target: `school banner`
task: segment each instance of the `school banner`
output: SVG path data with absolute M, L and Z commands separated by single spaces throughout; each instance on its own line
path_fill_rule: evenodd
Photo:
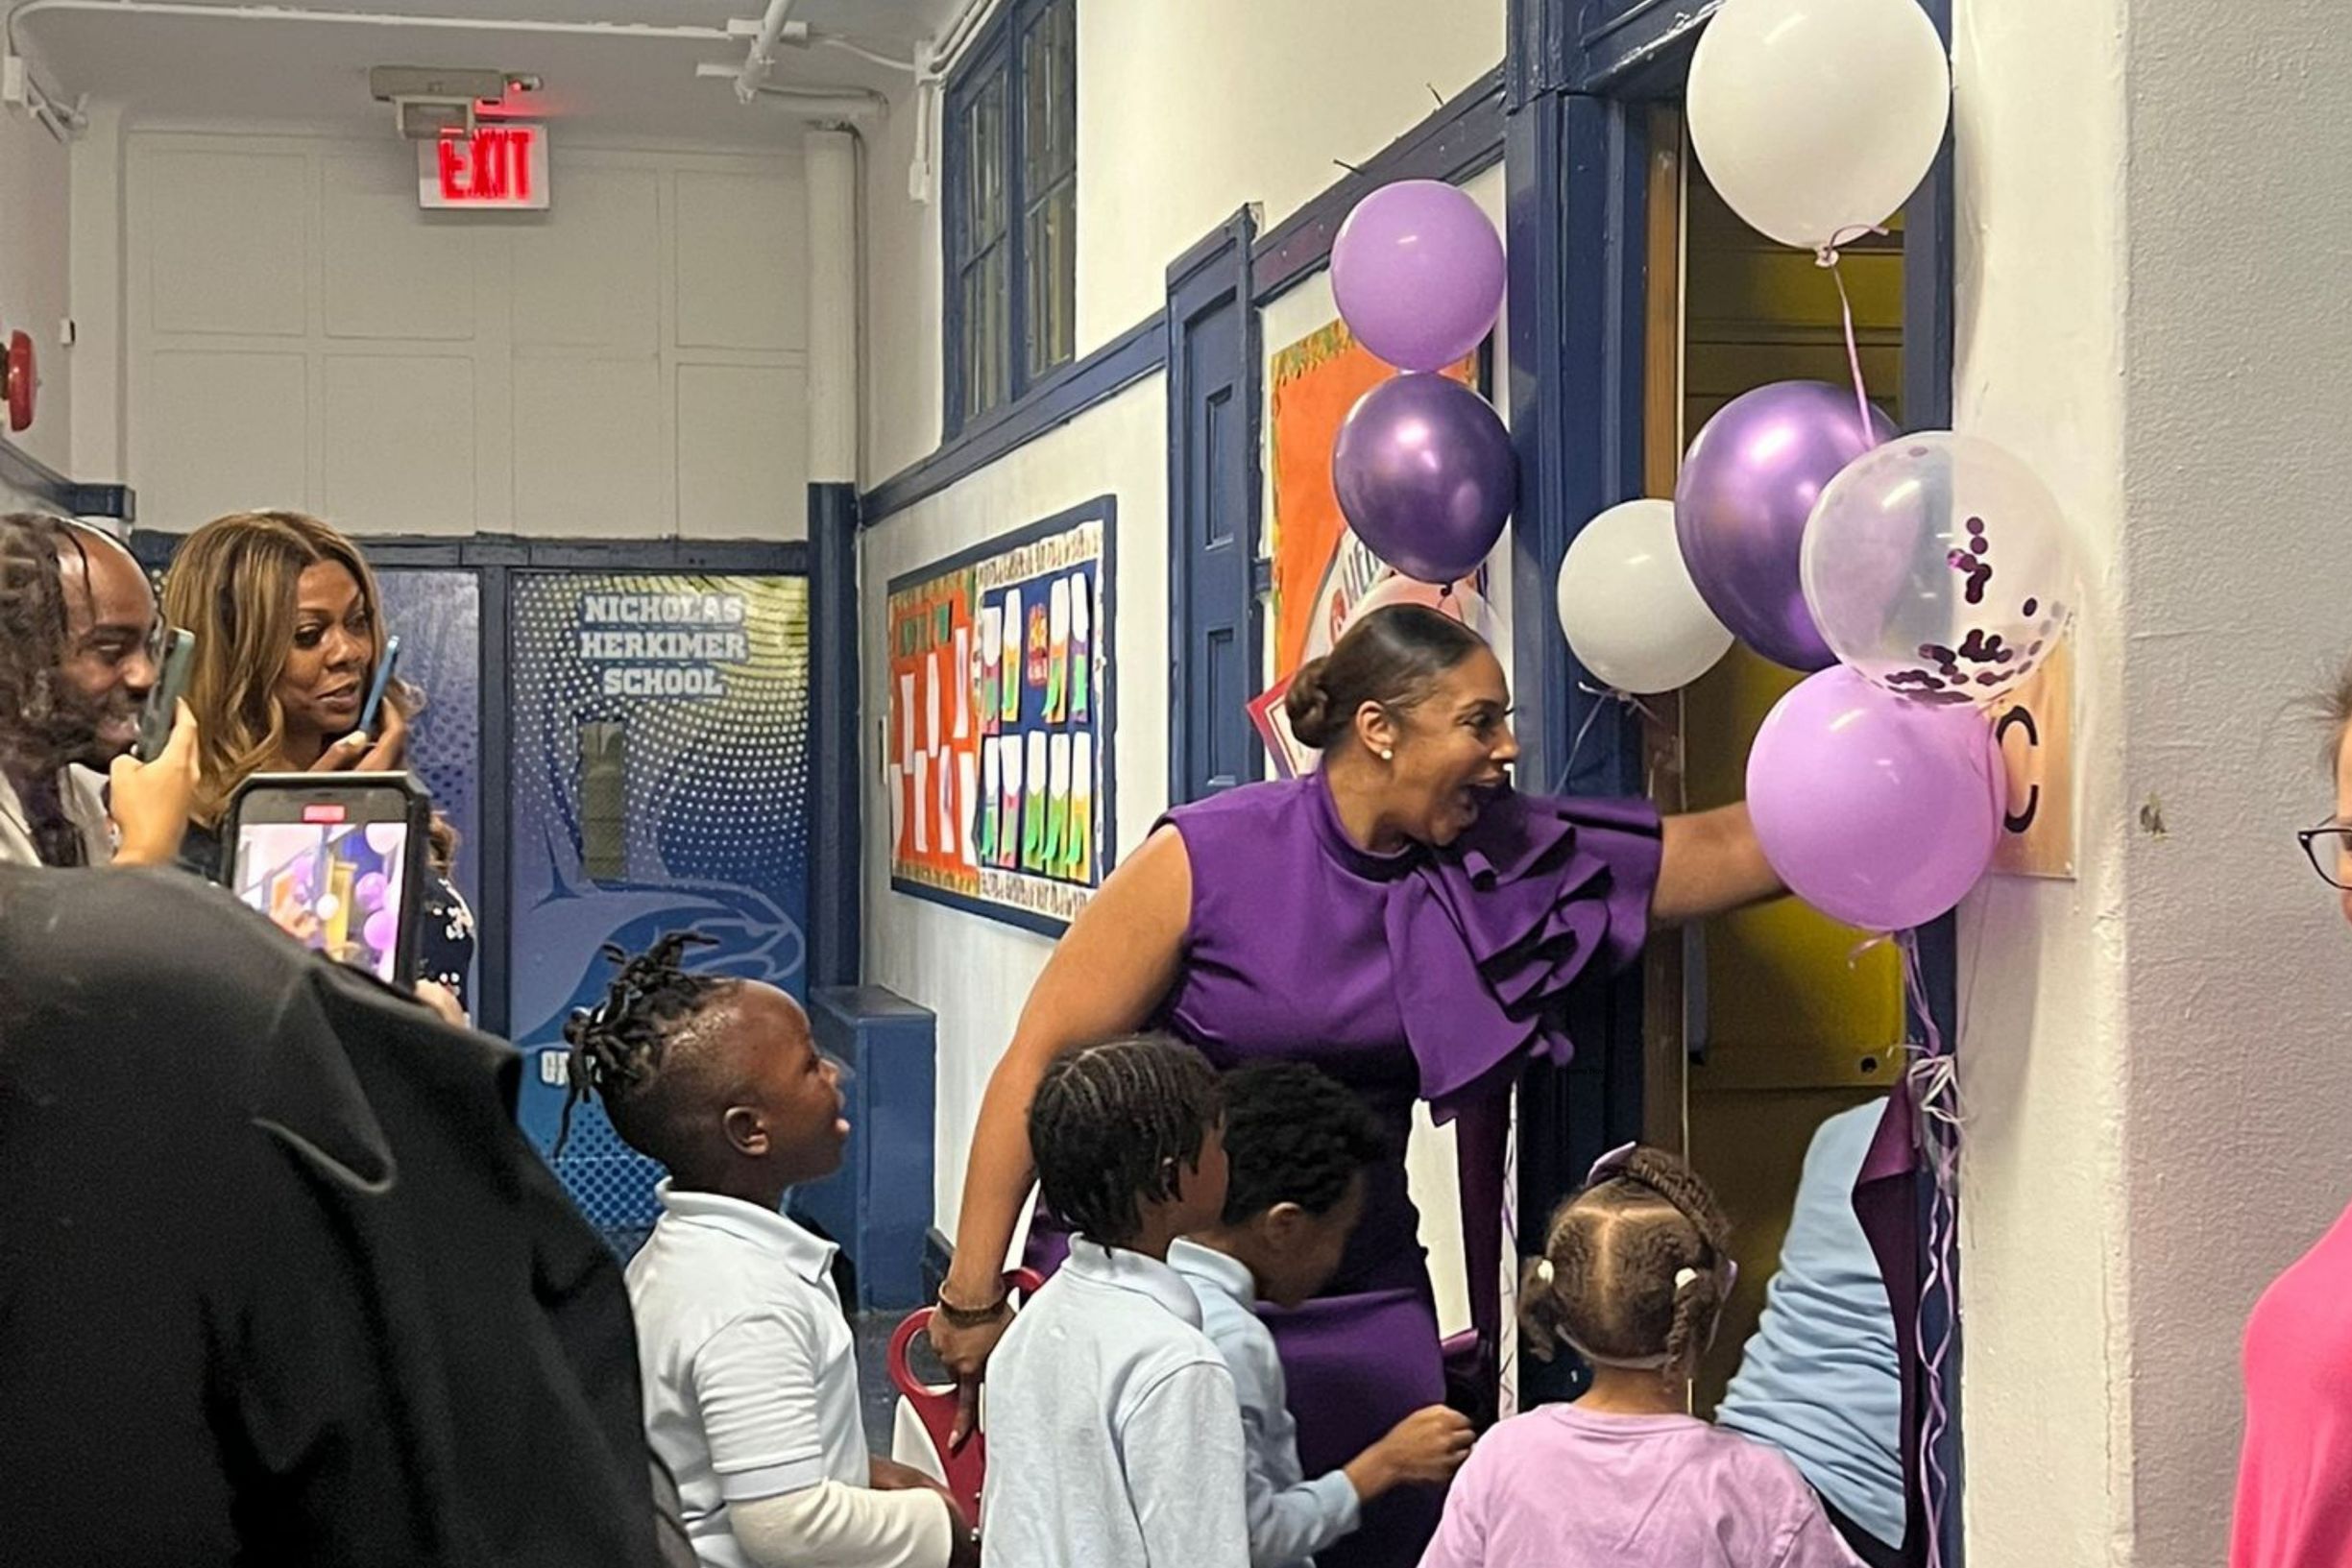
M 885 743 L 891 812 L 893 885 L 903 891 L 1053 934 L 1065 928 L 1106 873 L 1112 851 L 1112 597 L 1115 500 L 1103 497 L 892 581 L 888 588 L 889 711 Z

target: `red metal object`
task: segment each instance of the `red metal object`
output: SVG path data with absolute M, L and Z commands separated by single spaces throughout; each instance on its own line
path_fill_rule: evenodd
M 11 335 L 6 351 L 4 379 L 9 429 L 14 434 L 28 430 L 34 421 L 38 381 L 34 344 L 29 334 L 19 329 Z
M 906 1351 L 928 1325 L 934 1309 L 926 1306 L 910 1314 L 897 1328 L 888 1346 L 887 1363 L 890 1376 L 930 1436 L 943 1467 L 949 1490 L 970 1523 L 978 1524 L 985 1465 L 985 1435 L 976 1430 L 960 1450 L 951 1450 L 951 1439 L 959 1405 L 956 1386 L 934 1387 L 917 1380 L 909 1364 Z M 1042 1278 L 1033 1271 L 1023 1267 L 1006 1274 L 1007 1290 L 1025 1296 L 1042 1287 Z

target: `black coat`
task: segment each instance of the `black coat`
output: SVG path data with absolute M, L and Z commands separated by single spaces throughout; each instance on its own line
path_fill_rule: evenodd
M 170 872 L 0 870 L 0 1559 L 31 1565 L 542 1565 L 586 1568 L 659 1561 L 633 1330 L 619 1268 L 511 1121 L 520 1060 L 510 1047 L 451 1028 L 367 976 L 303 953 L 221 890 Z

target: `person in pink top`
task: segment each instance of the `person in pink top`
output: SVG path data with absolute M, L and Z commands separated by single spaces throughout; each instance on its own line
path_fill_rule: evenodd
M 1540 1355 L 1564 1342 L 1592 1364 L 1593 1385 L 1575 1404 L 1546 1406 L 1503 1422 L 1479 1442 L 1456 1479 L 1422 1568 L 1859 1568 L 1806 1482 L 1781 1453 L 1688 1415 L 1691 1382 L 1734 1280 L 1728 1221 L 1703 1181 L 1681 1160 L 1650 1148 L 1632 1148 L 1603 1159 L 1586 1187 L 1559 1209 L 1520 1295 L 1530 1339 Z
M 2352 1209 L 2315 1246 L 2271 1285 L 2255 1307 L 2243 1339 L 2244 1431 L 2230 1568 L 2338 1568 L 2352 1561 Z M 2316 871 L 2337 890 L 2347 920 L 2352 920 L 2352 667 L 2348 667 L 2326 704 L 2332 727 L 2328 756 L 2336 780 L 2336 812 L 2326 823 L 2298 834 Z

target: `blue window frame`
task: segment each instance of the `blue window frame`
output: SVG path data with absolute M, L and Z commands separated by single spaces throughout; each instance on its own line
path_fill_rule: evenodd
M 943 236 L 945 423 L 949 436 L 1016 401 L 1043 377 L 1075 357 L 1077 147 L 1076 0 L 1009 0 L 951 77 L 946 95 Z

